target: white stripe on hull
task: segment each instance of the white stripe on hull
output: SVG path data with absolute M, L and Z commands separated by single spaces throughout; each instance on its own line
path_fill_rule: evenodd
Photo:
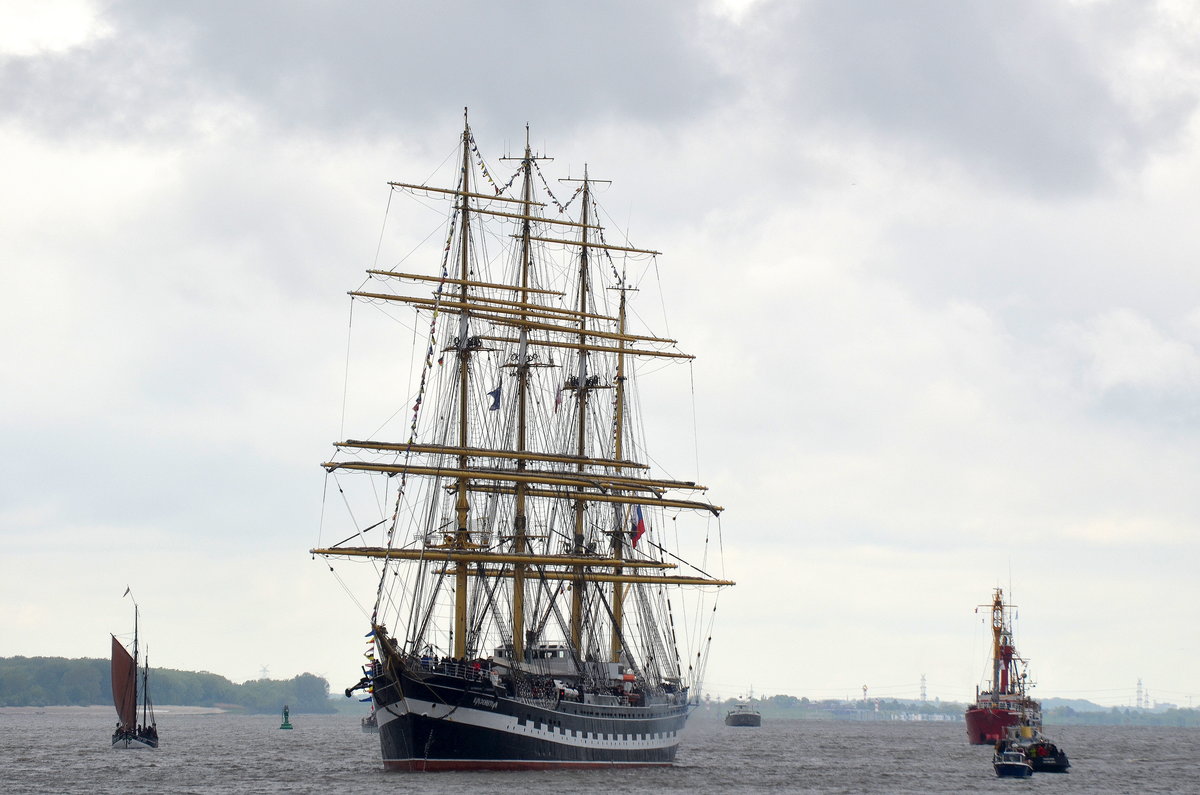
M 415 769 L 432 771 L 473 770 L 508 770 L 570 768 L 617 768 L 673 767 L 673 762 L 619 761 L 549 760 L 509 759 L 413 759 L 383 759 L 384 767 L 395 770 L 408 770 Z

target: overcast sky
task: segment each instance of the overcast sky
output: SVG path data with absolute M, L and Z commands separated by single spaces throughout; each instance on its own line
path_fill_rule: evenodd
M 1001 584 L 1019 603 L 1018 649 L 1031 660 L 1038 694 L 1130 704 L 1140 677 L 1155 700 L 1186 704 L 1200 692 L 1195 660 L 1200 651 L 1200 230 L 1200 12 L 1192 2 L 870 0 L 530 3 L 44 1 L 0 4 L 0 427 L 6 455 L 0 491 L 0 655 L 106 656 L 108 632 L 128 632 L 127 584 L 141 601 L 153 664 L 247 678 L 317 672 L 339 689 L 357 680 L 367 595 L 306 554 L 318 542 L 325 456 L 339 429 L 346 340 L 346 297 L 374 258 L 390 180 L 423 181 L 455 150 L 464 105 L 492 162 L 522 141 L 525 122 L 560 171 L 588 167 L 613 183 L 600 200 L 639 245 L 659 250 L 671 334 L 699 358 L 694 368 L 700 477 L 724 513 L 725 574 L 741 583 L 723 595 L 705 691 L 769 693 L 916 697 L 924 673 L 930 697 L 968 700 L 985 671 L 987 632 L 975 610 Z M 689 443 L 676 463 L 696 468 Z

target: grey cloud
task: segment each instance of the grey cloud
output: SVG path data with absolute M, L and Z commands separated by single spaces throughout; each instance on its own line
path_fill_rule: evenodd
M 1151 146 L 1178 133 L 1197 104 L 1193 94 L 1168 98 L 1146 119 L 1122 101 L 1112 84 L 1111 72 L 1119 41 L 1129 42 L 1155 15 L 1141 4 L 1137 13 L 1023 0 L 1007 3 L 963 3 L 922 0 L 914 2 L 817 0 L 803 3 L 766 2 L 742 25 L 743 50 L 750 54 L 747 67 L 764 74 L 767 101 L 777 103 L 799 129 L 830 126 L 843 134 L 864 135 L 878 146 L 965 162 L 967 169 L 1039 194 L 1079 192 L 1103 181 L 1108 164 L 1134 162 Z
M 195 122 L 196 104 L 203 99 L 243 102 L 276 124 L 342 132 L 419 126 L 472 104 L 489 121 L 516 126 L 528 120 L 563 128 L 582 115 L 628 117 L 665 123 L 699 113 L 724 91 L 722 77 L 696 38 L 697 13 L 687 1 L 643 4 L 629 0 L 600 4 L 452 2 L 363 2 L 343 4 L 273 0 L 245 3 L 166 4 L 147 0 L 110 4 L 106 17 L 116 35 L 74 51 L 50 57 L 11 60 L 0 65 L 6 89 L 0 111 L 53 132 L 84 131 L 94 135 L 153 135 L 158 131 L 178 132 Z

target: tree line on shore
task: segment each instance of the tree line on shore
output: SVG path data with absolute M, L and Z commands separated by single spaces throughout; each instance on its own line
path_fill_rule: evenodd
M 217 674 L 152 668 L 150 674 L 150 695 L 153 704 L 239 709 L 249 713 L 273 713 L 287 703 L 293 713 L 330 713 L 336 711 L 329 699 L 329 684 L 324 678 L 307 673 L 285 680 L 259 679 L 237 684 Z M 0 706 L 79 706 L 112 704 L 110 661 L 105 659 L 73 659 L 54 657 L 0 657 Z

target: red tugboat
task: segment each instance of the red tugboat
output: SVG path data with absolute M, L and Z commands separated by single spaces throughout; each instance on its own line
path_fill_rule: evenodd
M 1002 588 L 995 588 L 991 607 L 993 643 L 992 666 L 992 681 L 989 689 L 981 691 L 977 688 L 975 703 L 966 710 L 965 719 L 970 744 L 993 744 L 1005 737 L 1007 726 L 1022 725 L 1041 727 L 1041 704 L 1027 695 L 1027 674 L 1018 671 L 1018 662 L 1023 667 L 1026 661 L 1016 655 L 1008 612 L 1011 605 L 1004 604 Z

